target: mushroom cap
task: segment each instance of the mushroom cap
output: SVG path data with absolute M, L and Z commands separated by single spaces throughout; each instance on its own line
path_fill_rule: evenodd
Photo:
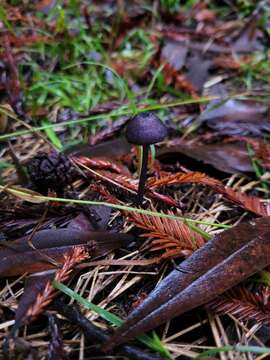
M 157 116 L 152 112 L 145 112 L 137 115 L 133 118 L 128 121 L 126 129 L 126 136 L 129 143 L 139 145 L 149 145 L 157 143 L 163 141 L 167 134 L 167 128 Z

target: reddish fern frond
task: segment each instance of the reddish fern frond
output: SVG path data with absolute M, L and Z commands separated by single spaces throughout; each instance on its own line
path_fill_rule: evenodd
M 57 270 L 55 274 L 54 279 L 59 282 L 63 282 L 67 280 L 75 266 L 76 265 L 87 258 L 88 254 L 84 246 L 74 246 L 70 252 L 65 255 L 65 261 L 61 269 Z M 52 286 L 51 281 L 48 281 L 42 293 L 38 293 L 35 303 L 30 306 L 26 314 L 26 321 L 31 321 L 38 316 L 53 299 L 56 294 L 56 289 Z
M 101 158 L 97 158 L 82 156 L 78 156 L 80 157 L 72 157 L 72 159 L 76 164 L 80 165 L 84 165 L 93 168 L 110 170 L 115 172 L 119 174 L 124 173 L 128 173 L 127 168 L 120 164 L 115 161 Z
M 138 186 L 138 180 L 136 180 L 130 177 L 125 175 L 112 173 L 104 170 L 102 170 L 98 172 L 108 179 L 114 181 L 114 182 L 119 184 L 120 186 L 133 191 L 137 192 Z M 147 190 L 147 195 L 159 201 L 161 201 L 165 203 L 170 206 L 176 206 L 177 208 L 178 204 L 177 201 L 172 198 L 171 196 L 160 194 L 155 191 L 152 191 L 150 188 L 148 192 Z
M 197 172 L 190 172 L 188 173 L 178 173 L 167 176 L 160 179 L 153 179 L 153 178 L 148 181 L 148 185 L 151 189 L 167 185 L 172 185 L 188 183 L 196 183 L 208 186 L 209 187 L 216 192 L 223 195 L 225 198 L 241 207 L 258 215 L 263 216 L 268 216 L 268 210 L 266 205 L 261 202 L 260 198 L 254 196 L 250 196 L 236 191 L 230 188 L 226 187 L 218 180 L 210 177 L 203 173 Z
M 103 171 L 99 171 L 99 173 L 108 179 L 113 181 L 117 183 L 121 186 L 126 188 L 130 190 L 137 191 L 137 185 L 138 181 L 129 176 L 125 175 L 112 173 L 105 170 L 101 170 Z
M 91 184 L 90 187 L 91 191 L 94 192 L 98 193 L 103 196 L 103 197 L 106 201 L 111 203 L 114 204 L 119 204 L 119 200 L 108 191 L 106 187 L 99 183 L 93 183 L 95 184 Z
M 133 222 L 138 227 L 144 230 L 147 230 L 147 233 L 140 235 L 143 237 L 149 237 L 153 238 L 151 251 L 165 250 L 165 253 L 161 256 L 165 258 L 181 256 L 186 256 L 190 254 L 205 243 L 205 239 L 199 234 L 190 229 L 185 223 L 174 219 L 164 218 L 142 214 L 134 213 L 129 216 L 129 221 Z
M 206 305 L 209 310 L 221 315 L 228 314 L 233 315 L 240 320 L 244 321 L 252 319 L 258 321 L 256 322 L 265 323 L 270 322 L 270 303 L 264 303 L 264 299 L 263 290 L 258 293 L 254 293 L 242 286 L 238 286 L 220 296 L 208 304 Z

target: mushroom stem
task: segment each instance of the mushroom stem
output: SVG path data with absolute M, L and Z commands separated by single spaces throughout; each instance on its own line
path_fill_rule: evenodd
M 149 145 L 143 145 L 142 150 L 142 159 L 140 172 L 140 176 L 138 190 L 137 196 L 136 203 L 137 206 L 141 205 L 143 201 L 144 189 L 147 178 L 147 165 L 148 161 Z

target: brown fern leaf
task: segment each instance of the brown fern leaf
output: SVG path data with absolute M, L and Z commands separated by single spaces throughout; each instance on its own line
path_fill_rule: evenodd
M 209 310 L 221 315 L 230 314 L 234 316 L 240 320 L 244 321 L 253 319 L 260 323 L 266 323 L 270 322 L 270 304 L 267 302 L 265 305 L 263 290 L 258 293 L 254 293 L 242 286 L 239 286 L 232 289 L 221 296 L 220 296 L 211 302 L 206 306 Z
M 126 167 L 125 167 L 119 163 L 116 162 L 111 159 L 109 160 L 105 158 L 98 158 L 82 156 L 77 156 L 79 157 L 72 157 L 72 159 L 75 163 L 79 165 L 83 165 L 94 168 L 110 170 L 119 174 L 123 173 L 128 174 Z
M 153 238 L 151 251 L 165 250 L 165 253 L 161 256 L 164 258 L 184 256 L 189 255 L 205 243 L 205 239 L 199 234 L 190 229 L 185 223 L 178 220 L 142 214 L 134 213 L 128 216 L 129 221 L 133 222 L 135 226 L 148 231 L 140 236 L 145 237 L 149 237 Z
M 119 200 L 108 191 L 107 188 L 99 183 L 95 183 L 90 185 L 90 190 L 93 192 L 99 193 L 99 194 L 103 196 L 103 197 L 106 201 L 111 203 L 114 204 L 119 204 Z
M 111 180 L 116 183 L 120 186 L 133 191 L 137 192 L 138 184 L 138 180 L 134 180 L 134 179 L 130 177 L 125 175 L 112 173 L 107 171 L 102 170 L 98 172 L 109 180 Z M 159 201 L 161 201 L 165 203 L 170 206 L 173 206 L 178 207 L 179 205 L 176 200 L 175 200 L 171 197 L 167 195 L 160 194 L 155 191 L 152 191 L 150 188 L 147 194 L 151 197 Z
M 63 282 L 68 279 L 74 267 L 79 263 L 87 258 L 88 254 L 86 250 L 86 247 L 82 246 L 74 246 L 72 250 L 67 254 L 65 256 L 65 261 L 62 267 L 58 270 L 55 273 L 54 279 L 59 282 Z M 26 321 L 29 322 L 36 318 L 54 298 L 56 294 L 56 289 L 52 286 L 51 281 L 49 281 L 45 287 L 43 292 L 38 294 L 35 302 L 28 310 L 26 314 Z
M 106 178 L 113 181 L 121 186 L 130 190 L 137 191 L 137 185 L 138 181 L 133 179 L 132 177 L 125 175 L 112 173 L 105 170 L 103 170 L 99 171 L 99 175 L 100 174 Z
M 218 180 L 210 177 L 203 173 L 197 172 L 190 172 L 188 173 L 178 173 L 167 176 L 160 179 L 150 179 L 147 184 L 151 189 L 162 186 L 168 185 L 172 185 L 188 183 L 196 183 L 208 186 L 213 190 L 223 195 L 225 198 L 241 207 L 258 215 L 263 216 L 268 216 L 268 210 L 265 204 L 262 203 L 260 198 L 254 196 L 250 196 L 236 191 L 230 188 L 226 187 Z

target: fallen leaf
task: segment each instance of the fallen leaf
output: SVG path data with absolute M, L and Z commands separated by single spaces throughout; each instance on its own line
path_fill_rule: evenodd
M 242 136 L 250 134 L 259 136 L 264 132 L 270 132 L 270 120 L 267 114 L 268 107 L 257 102 L 249 100 L 249 101 L 230 99 L 228 100 L 220 101 L 214 100 L 207 105 L 206 109 L 201 114 L 198 119 L 199 122 L 206 122 L 208 126 L 223 135 L 240 135 Z
M 167 63 L 177 71 L 181 70 L 182 68 L 185 64 L 188 51 L 188 48 L 186 44 L 181 44 L 178 42 L 170 40 L 165 41 L 165 43 L 161 51 L 161 57 L 162 63 Z
M 168 158 L 172 159 L 175 158 L 181 162 L 181 153 L 188 157 L 212 166 L 220 171 L 231 174 L 240 173 L 250 173 L 254 171 L 250 157 L 247 151 L 247 147 L 244 142 L 236 141 L 233 143 L 229 143 L 205 144 L 195 139 L 187 141 L 183 140 L 179 141 L 174 145 L 162 148 L 157 150 L 157 158 L 162 161 Z
M 238 225 L 216 236 L 179 265 L 157 286 L 143 303 L 130 314 L 124 324 L 118 328 L 105 345 L 105 350 L 111 349 L 129 340 L 142 333 L 150 330 L 171 319 L 208 302 L 253 274 L 267 266 L 270 262 L 270 217 L 264 217 L 251 222 Z
M 47 270 L 56 267 L 57 263 L 62 264 L 64 260 L 64 255 L 71 247 L 84 245 L 88 246 L 90 255 L 94 257 L 105 255 L 110 251 L 119 247 L 127 241 L 133 241 L 133 236 L 126 234 L 103 232 L 82 231 L 75 229 L 52 229 L 48 230 L 42 230 L 36 233 L 31 239 L 31 243 L 28 242 L 30 236 L 25 236 L 14 241 L 2 241 L 0 251 L 0 277 L 6 277 Z

